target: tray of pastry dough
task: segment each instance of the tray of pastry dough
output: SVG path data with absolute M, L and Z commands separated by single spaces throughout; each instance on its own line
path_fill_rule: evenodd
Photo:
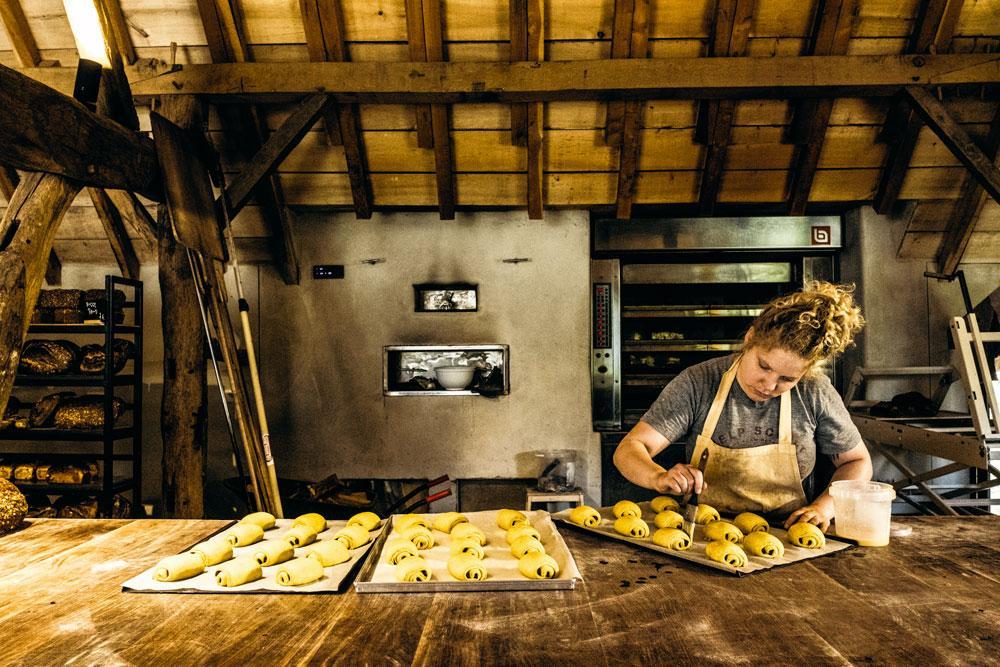
M 612 507 L 593 508 L 584 506 L 561 511 L 552 516 L 555 521 L 603 537 L 616 540 L 737 576 L 751 574 L 844 550 L 853 545 L 826 536 L 815 526 L 804 524 L 794 527 L 792 535 L 781 527 L 770 525 L 763 517 L 746 512 L 733 518 L 722 517 L 708 505 L 700 504 L 698 520 L 692 541 L 681 528 L 682 519 L 675 501 L 665 495 L 648 502 L 621 501 Z
M 348 520 L 329 521 L 315 512 L 290 519 L 276 519 L 265 511 L 250 515 L 212 534 L 179 554 L 164 558 L 147 570 L 123 583 L 122 591 L 142 593 L 270 593 L 325 594 L 344 592 L 350 578 L 376 540 L 380 537 L 387 523 L 371 512 L 362 512 Z
M 359 593 L 439 592 L 468 592 L 522 590 L 557 590 L 572 589 L 583 580 L 571 553 L 548 512 L 505 509 L 476 512 L 396 515 L 390 517 L 390 528 L 381 535 L 356 578 L 354 586 Z

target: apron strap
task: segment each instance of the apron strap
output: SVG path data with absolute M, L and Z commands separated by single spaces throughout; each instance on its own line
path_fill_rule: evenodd
M 724 373 L 703 427 L 701 435 L 711 440 L 720 417 L 737 371 L 736 370 L 743 355 L 738 355 L 736 359 L 729 369 Z
M 779 425 L 779 444 L 792 444 L 791 414 L 791 390 L 788 390 L 780 396 Z

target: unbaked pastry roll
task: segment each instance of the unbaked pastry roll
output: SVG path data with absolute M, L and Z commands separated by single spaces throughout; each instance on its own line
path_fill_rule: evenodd
M 614 522 L 614 527 L 615 531 L 623 535 L 635 538 L 645 538 L 649 537 L 649 527 L 647 523 L 640 518 L 633 516 L 622 516 Z
M 285 586 L 296 586 L 311 583 L 323 577 L 323 567 L 317 559 L 311 558 L 295 558 L 278 566 L 275 576 L 276 583 Z
M 261 511 L 249 514 L 240 519 L 240 523 L 246 523 L 258 525 L 265 531 L 274 527 L 276 520 L 275 516 L 270 513 Z
M 293 521 L 293 527 L 301 525 L 309 527 L 314 533 L 318 534 L 326 530 L 327 524 L 325 517 L 317 513 L 307 513 L 296 517 Z
M 802 547 L 812 549 L 817 549 L 822 548 L 825 544 L 825 537 L 822 531 L 816 526 L 812 524 L 804 522 L 799 522 L 791 526 L 787 531 L 789 540 L 793 544 Z
M 769 524 L 763 517 L 751 512 L 744 512 L 737 515 L 733 520 L 733 524 L 742 531 L 745 535 L 749 535 L 750 533 L 759 531 L 768 532 L 769 528 Z
M 722 563 L 734 568 L 745 567 L 748 561 L 746 554 L 740 546 L 731 542 L 720 540 L 710 541 L 706 547 L 706 554 L 711 560 Z
M 359 525 L 370 531 L 373 530 L 380 525 L 381 521 L 380 517 L 376 513 L 366 511 L 353 515 L 347 522 L 346 526 Z
M 342 542 L 344 546 L 350 549 L 356 549 L 368 543 L 371 539 L 369 531 L 360 525 L 347 526 L 341 529 L 334 534 L 333 539 Z
M 675 511 L 669 509 L 659 512 L 654 518 L 654 525 L 658 528 L 682 528 L 684 521 L 682 515 Z
M 253 553 L 253 557 L 259 565 L 267 567 L 273 566 L 288 561 L 294 557 L 294 548 L 288 541 L 281 539 L 275 539 L 273 540 L 266 540 L 256 545 Z
M 650 502 L 651 509 L 658 514 L 666 510 L 679 511 L 679 504 L 675 499 L 668 496 L 661 496 L 654 497 Z
M 559 573 L 559 567 L 556 561 L 549 555 L 542 553 L 533 552 L 528 554 L 523 558 L 518 561 L 518 568 L 521 574 L 530 579 L 551 579 L 557 577 Z
M 516 525 L 507 531 L 505 537 L 508 544 L 511 544 L 518 539 L 526 535 L 531 536 L 541 541 L 541 536 L 538 530 L 532 526 L 524 524 Z
M 421 525 L 414 525 L 397 532 L 399 536 L 410 541 L 420 550 L 424 550 L 429 549 L 434 546 L 435 541 L 433 535 L 430 530 Z
M 395 565 L 405 558 L 418 557 L 418 550 L 414 543 L 405 538 L 397 537 L 388 539 L 383 550 L 385 554 L 385 561 Z
M 713 521 L 721 520 L 720 514 L 714 507 L 702 503 L 698 505 L 695 518 L 695 523 L 701 525 L 705 525 Z
M 220 537 L 225 540 L 234 547 L 248 546 L 260 541 L 263 537 L 263 530 L 259 525 L 250 523 L 238 523 L 221 533 Z
M 263 576 L 260 564 L 252 556 L 241 556 L 221 565 L 214 569 L 213 576 L 218 585 L 226 587 L 233 587 L 257 580 Z
M 784 552 L 784 546 L 778 538 L 766 532 L 758 531 L 754 531 L 745 536 L 743 542 L 743 546 L 746 551 L 754 555 L 769 558 L 778 558 L 783 556 Z
M 580 505 L 572 510 L 568 516 L 569 520 L 577 525 L 594 528 L 601 524 L 602 518 L 600 514 L 595 508 L 585 505 Z
M 641 509 L 637 504 L 629 500 L 623 500 L 618 502 L 613 506 L 612 511 L 616 518 L 628 517 L 629 516 L 640 518 L 642 514 Z
M 480 581 L 486 579 L 488 575 L 486 570 L 481 560 L 470 554 L 456 554 L 451 556 L 447 562 L 448 573 L 454 578 L 461 581 Z
M 502 509 L 498 511 L 496 520 L 498 527 L 504 530 L 508 530 L 514 526 L 520 524 L 531 524 L 526 516 L 520 511 L 509 509 Z
M 191 548 L 189 552 L 200 556 L 204 563 L 205 567 L 210 567 L 233 558 L 233 546 L 226 540 L 217 536 L 200 543 Z
M 466 539 L 464 538 L 474 539 L 482 546 L 487 545 L 487 539 L 485 534 L 481 529 L 470 523 L 460 523 L 453 528 L 450 536 L 454 539 Z
M 281 538 L 294 547 L 300 547 L 308 545 L 316 540 L 317 533 L 308 526 L 300 524 L 292 527 Z
M 659 546 L 676 551 L 685 551 L 690 547 L 691 543 L 690 536 L 684 531 L 680 529 L 671 527 L 657 529 L 652 538 L 653 543 Z
M 734 525 L 728 522 L 720 520 L 710 522 L 704 526 L 703 533 L 706 539 L 710 541 L 723 540 L 733 543 L 740 543 L 743 539 L 743 533 Z
M 476 538 L 470 538 L 453 539 L 450 545 L 450 551 L 451 555 L 460 554 L 467 554 L 472 555 L 479 559 L 485 559 L 485 551 Z
M 395 575 L 398 581 L 406 583 L 427 581 L 431 579 L 431 572 L 430 568 L 424 559 L 419 556 L 409 558 L 405 558 L 396 565 L 395 570 Z
M 422 515 L 410 513 L 398 516 L 394 519 L 393 524 L 396 529 L 401 530 L 417 525 L 421 526 L 427 530 L 431 530 L 431 523 Z
M 539 540 L 530 535 L 524 535 L 515 540 L 511 545 L 511 552 L 514 557 L 520 559 L 531 553 L 545 553 L 545 548 Z
M 163 582 L 177 581 L 190 578 L 202 573 L 205 569 L 204 561 L 200 555 L 189 552 L 163 558 L 156 564 L 154 571 L 154 579 Z
M 464 523 L 468 523 L 468 518 L 457 512 L 445 512 L 436 516 L 433 521 L 433 529 L 446 533 L 451 533 L 455 526 Z
M 326 539 L 315 543 L 303 549 L 302 555 L 307 558 L 312 558 L 318 560 L 323 567 L 328 567 L 349 561 L 352 556 L 347 548 L 340 540 L 334 539 Z

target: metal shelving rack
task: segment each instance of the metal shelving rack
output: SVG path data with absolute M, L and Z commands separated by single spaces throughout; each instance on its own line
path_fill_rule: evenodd
M 8 441 L 101 443 L 101 479 L 95 482 L 76 485 L 10 480 L 23 491 L 56 495 L 97 495 L 100 515 L 110 517 L 115 494 L 125 491 L 131 491 L 133 516 L 141 516 L 142 420 L 143 297 L 141 281 L 108 275 L 105 279 L 107 311 L 103 324 L 31 324 L 28 334 L 56 334 L 60 336 L 103 336 L 105 355 L 105 371 L 99 375 L 70 374 L 55 376 L 18 376 L 15 380 L 15 387 L 99 387 L 103 389 L 104 426 L 98 431 L 46 428 L 8 429 L 0 431 L 0 440 Z M 132 335 L 135 349 L 131 373 L 114 373 L 113 346 L 116 336 Z M 131 426 L 116 427 L 111 416 L 117 387 L 131 387 Z M 131 323 L 116 324 L 114 320 L 114 292 L 117 287 L 125 288 L 127 297 L 122 310 L 132 312 Z M 30 455 L 93 458 L 92 451 L 70 450 L 17 452 Z M 131 462 L 130 474 L 116 477 L 114 473 L 114 462 Z M 129 445 L 125 453 L 115 451 L 115 444 L 127 440 Z

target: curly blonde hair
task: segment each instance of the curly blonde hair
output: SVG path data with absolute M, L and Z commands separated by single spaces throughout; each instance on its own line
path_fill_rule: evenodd
M 853 344 L 854 336 L 864 327 L 864 320 L 853 298 L 854 285 L 839 285 L 821 281 L 806 283 L 803 290 L 776 298 L 766 305 L 753 322 L 745 348 L 757 347 L 765 349 L 781 348 L 796 354 L 809 362 L 810 370 L 817 371 L 825 362 L 839 354 Z

